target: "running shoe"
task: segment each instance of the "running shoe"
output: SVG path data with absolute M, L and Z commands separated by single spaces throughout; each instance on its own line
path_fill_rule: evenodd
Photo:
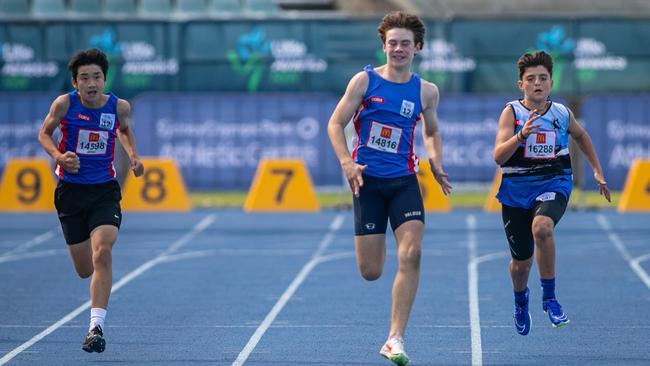
M 519 304 L 515 301 L 513 318 L 517 333 L 524 336 L 530 332 L 532 321 L 529 311 L 528 306 L 528 301 L 529 289 L 526 289 L 525 296 L 527 301 L 523 304 Z
M 554 297 L 549 299 L 543 300 L 543 310 L 548 316 L 550 320 L 553 327 L 556 328 L 563 326 L 569 323 L 570 321 L 567 316 L 563 311 L 561 306 L 558 301 Z
M 103 337 L 103 333 L 101 327 L 97 325 L 89 331 L 84 340 L 82 347 L 83 350 L 89 353 L 95 352 L 100 353 L 104 351 L 106 342 Z
M 408 357 L 404 350 L 404 342 L 402 338 L 403 337 L 391 336 L 382 347 L 380 351 L 381 355 L 394 363 L 399 366 L 405 366 L 409 361 Z

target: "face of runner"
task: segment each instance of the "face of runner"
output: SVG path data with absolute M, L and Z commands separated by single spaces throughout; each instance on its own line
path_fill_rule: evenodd
M 99 65 L 94 64 L 79 66 L 76 79 L 72 80 L 74 86 L 77 90 L 83 103 L 92 106 L 98 106 L 101 102 L 102 97 L 105 84 L 105 77 Z
M 386 41 L 383 47 L 387 60 L 387 64 L 396 68 L 410 68 L 412 62 L 414 57 L 419 51 L 419 45 L 416 45 L 414 41 L 414 35 L 412 31 L 405 28 L 392 28 L 386 32 Z
M 539 66 L 530 67 L 526 69 L 518 83 L 518 87 L 524 94 L 524 98 L 535 104 L 540 104 L 546 101 L 550 93 L 553 83 L 549 72 L 544 66 L 538 65 Z

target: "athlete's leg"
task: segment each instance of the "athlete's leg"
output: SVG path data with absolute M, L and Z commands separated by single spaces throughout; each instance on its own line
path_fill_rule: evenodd
M 532 226 L 532 230 L 537 251 L 536 255 L 536 259 L 538 266 L 540 278 L 545 279 L 550 279 L 555 278 L 555 245 L 553 232 L 554 230 L 554 224 L 552 219 L 546 216 L 535 216 Z
M 68 245 L 68 250 L 74 266 L 76 271 L 81 278 L 88 278 L 93 272 L 93 267 L 92 252 L 90 244 L 90 238 L 84 241 L 76 244 Z
M 567 199 L 564 195 L 554 192 L 547 192 L 542 196 L 552 197 L 552 199 L 541 201 L 537 201 L 534 207 L 535 216 L 532 225 L 532 230 L 537 250 L 536 260 L 538 264 L 541 279 L 551 279 L 555 278 L 555 251 L 554 230 L 555 226 L 560 220 L 566 209 L 567 203 Z
M 509 269 L 514 291 L 519 292 L 524 291 L 527 287 L 529 276 L 530 271 L 532 264 L 532 256 L 529 259 L 522 261 L 514 259 L 515 258 L 511 259 L 509 265 Z
M 369 235 L 359 235 L 355 236 L 355 245 L 358 267 L 362 277 L 369 281 L 373 281 L 379 278 L 383 271 L 386 255 L 386 251 L 385 234 L 371 234 Z
M 511 254 L 511 259 L 509 263 L 509 270 L 513 286 L 514 292 L 521 292 L 526 289 L 532 264 L 532 258 L 534 250 L 534 242 L 531 230 L 532 218 L 530 210 L 521 208 L 502 205 L 502 217 L 506 236 Z
M 112 285 L 112 248 L 117 238 L 118 228 L 112 225 L 100 225 L 91 231 L 92 261 L 94 268 L 94 273 L 90 287 L 90 295 L 92 308 L 99 308 L 106 309 Z
M 392 306 L 390 335 L 403 336 L 414 301 L 419 283 L 421 252 L 421 245 L 424 229 L 424 222 L 417 220 L 411 220 L 403 223 L 395 230 L 395 235 L 397 243 L 398 269 L 394 280 L 392 292 Z

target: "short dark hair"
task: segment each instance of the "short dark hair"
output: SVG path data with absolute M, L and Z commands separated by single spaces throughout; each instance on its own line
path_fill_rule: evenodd
M 106 54 L 100 50 L 96 48 L 92 48 L 77 52 L 70 60 L 67 67 L 70 72 L 74 81 L 77 76 L 79 67 L 87 65 L 95 64 L 100 67 L 104 75 L 105 80 L 108 70 L 108 60 Z
M 396 11 L 388 14 L 384 16 L 377 29 L 383 45 L 386 41 L 386 32 L 394 28 L 404 28 L 413 32 L 415 45 L 420 44 L 421 49 L 424 45 L 424 37 L 426 30 L 424 23 L 420 19 L 420 18 L 402 11 Z
M 517 66 L 519 70 L 519 79 L 521 80 L 527 68 L 531 67 L 540 66 L 544 66 L 548 71 L 552 78 L 553 61 L 552 57 L 544 51 L 538 51 L 533 53 L 526 53 L 520 57 L 517 63 Z

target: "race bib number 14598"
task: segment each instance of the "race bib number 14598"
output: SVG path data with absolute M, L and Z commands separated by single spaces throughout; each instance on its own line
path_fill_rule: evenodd
M 103 155 L 107 152 L 108 138 L 108 131 L 97 131 L 80 129 L 79 132 L 77 142 L 76 153 L 82 155 Z

